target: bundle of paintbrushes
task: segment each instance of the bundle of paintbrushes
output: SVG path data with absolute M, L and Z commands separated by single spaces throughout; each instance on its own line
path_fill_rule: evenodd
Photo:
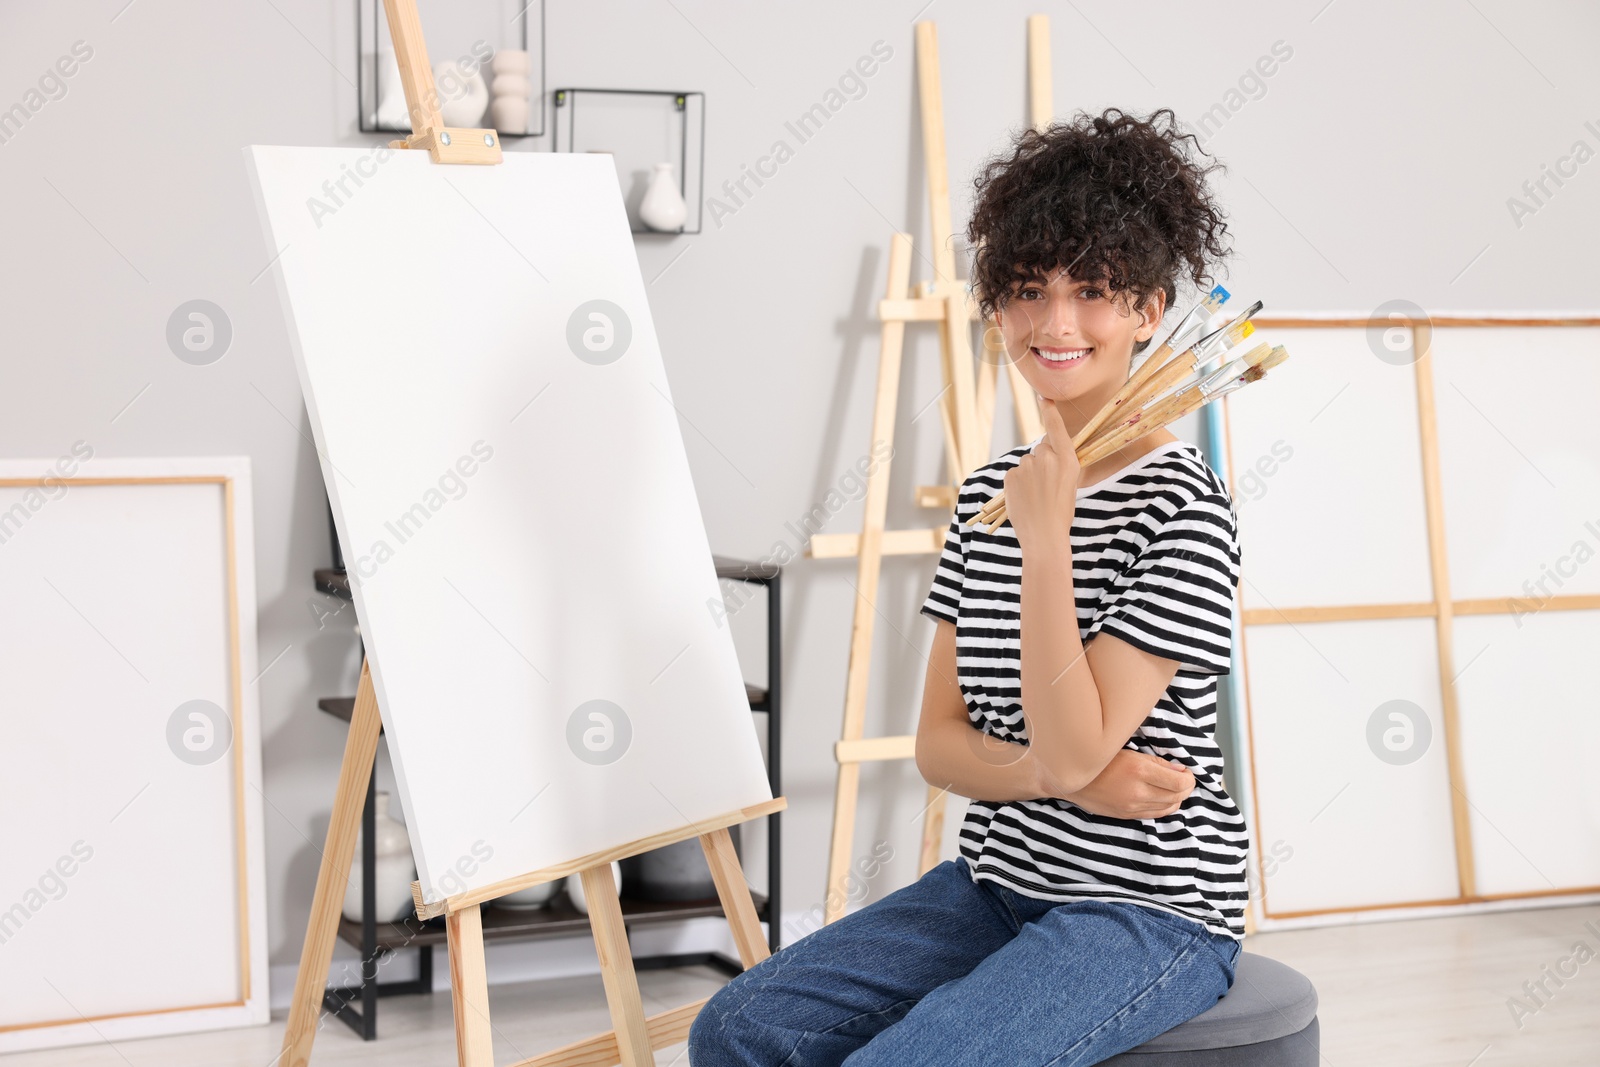
M 1085 424 L 1071 442 L 1081 467 L 1086 467 L 1215 400 L 1258 380 L 1288 356 L 1285 348 L 1264 343 L 1246 344 L 1255 331 L 1251 320 L 1263 305 L 1258 301 L 1237 316 L 1214 325 L 1213 315 L 1229 297 L 1228 292 L 1219 285 L 1181 321 L 1172 334 L 1143 361 L 1113 398 Z M 970 520 L 991 533 L 1006 521 L 1003 487 Z

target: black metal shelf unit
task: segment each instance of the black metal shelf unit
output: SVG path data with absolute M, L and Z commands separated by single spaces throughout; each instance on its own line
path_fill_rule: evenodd
M 357 79 L 358 129 L 364 133 L 390 133 L 409 136 L 413 131 L 409 125 L 404 128 L 382 125 L 375 120 L 375 115 L 382 92 L 382 65 L 379 61 L 379 27 L 382 16 L 379 0 L 370 0 L 370 28 L 363 16 L 363 0 L 356 0 Z M 530 123 L 536 115 L 541 128 L 524 132 L 498 131 L 503 140 L 543 136 L 546 132 L 543 124 L 546 84 L 544 0 L 532 0 L 527 3 L 518 3 L 516 13 L 511 20 L 521 23 L 521 50 L 530 52 L 529 25 L 536 18 L 538 22 L 538 84 L 530 86 Z M 367 49 L 370 43 L 372 60 L 371 85 L 373 96 L 372 105 L 369 109 L 366 96 L 368 90 Z M 492 81 L 492 73 L 485 80 Z M 369 111 L 374 116 L 369 122 Z
M 630 207 L 630 229 L 635 233 L 677 235 L 701 233 L 704 207 L 705 147 L 705 95 L 702 91 L 566 87 L 552 90 L 551 152 L 583 152 L 578 146 L 577 110 L 580 98 L 586 95 L 606 96 L 670 97 L 675 113 L 680 116 L 677 133 L 679 191 L 689 208 L 692 228 L 687 224 L 674 231 L 660 231 L 638 225 L 634 210 Z M 691 129 L 698 140 L 698 152 L 691 156 L 690 145 Z M 690 164 L 694 161 L 694 196 L 690 196 Z M 698 111 L 698 124 L 693 121 L 691 111 Z
M 447 941 L 443 917 L 422 921 L 412 917 L 393 923 L 376 921 L 376 773 L 370 775 L 362 822 L 363 876 L 363 921 L 357 922 L 341 917 L 337 935 L 360 952 L 360 982 L 325 989 L 323 1006 L 368 1041 L 377 1038 L 377 998 L 432 992 L 434 946 Z M 765 688 L 745 683 L 752 712 L 768 716 L 768 776 L 773 796 L 781 796 L 781 568 L 775 564 L 713 556 L 717 577 L 767 587 L 768 670 Z M 485 941 L 508 941 L 590 933 L 589 918 L 574 907 L 563 891 L 542 909 L 531 911 L 484 907 L 482 920 Z M 768 815 L 767 894 L 753 893 L 758 919 L 767 923 L 769 951 L 778 951 L 781 917 L 781 812 Z M 622 897 L 624 929 L 631 934 L 632 926 L 724 915 L 719 901 L 655 902 Z M 744 970 L 740 962 L 719 951 L 634 957 L 636 971 L 706 964 L 733 976 Z M 348 601 L 353 597 L 330 510 L 329 525 L 335 566 L 313 572 L 316 591 Z M 379 982 L 379 967 L 405 947 L 418 949 L 418 976 L 411 980 Z M 348 722 L 353 714 L 354 696 L 325 698 L 318 701 L 321 711 Z

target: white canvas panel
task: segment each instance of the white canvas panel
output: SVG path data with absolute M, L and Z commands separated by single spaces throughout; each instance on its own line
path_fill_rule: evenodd
M 0 850 L 0 1052 L 267 1022 L 267 955 L 256 690 L 255 608 L 248 459 L 92 460 L 77 463 L 73 479 L 223 476 L 233 478 L 236 620 L 229 609 L 228 524 L 221 483 L 94 485 L 55 478 L 42 487 L 0 486 L 0 713 L 0 811 L 6 812 Z M 55 460 L 0 461 L 2 479 L 37 479 Z M 231 629 L 238 625 L 240 697 L 235 711 Z M 183 710 L 196 700 L 210 705 L 199 720 Z
M 1436 328 L 1433 343 L 1443 495 L 1453 599 L 1516 597 L 1537 606 L 1550 596 L 1600 593 L 1600 422 L 1572 406 L 1579 398 L 1600 396 L 1600 329 L 1575 327 L 1520 328 Z M 1559 384 L 1558 392 L 1518 387 L 1528 380 Z
M 424 896 L 430 902 L 771 798 L 730 633 L 712 613 L 721 596 L 614 167 L 607 156 L 509 152 L 498 166 L 443 166 L 415 150 L 256 147 L 247 149 L 303 391 L 346 559 Z
M 1239 515 L 1242 602 L 1247 609 L 1424 601 L 1432 599 L 1423 490 L 1414 368 L 1378 358 L 1365 330 L 1344 328 L 1265 328 L 1259 335 L 1289 348 L 1290 360 L 1263 380 L 1224 399 L 1233 494 Z M 1410 331 L 1400 330 L 1396 340 L 1410 345 Z
M 1546 611 L 1521 616 L 1491 615 L 1461 617 L 1454 621 L 1454 647 L 1466 793 L 1471 803 L 1471 824 L 1479 892 L 1488 895 L 1600 886 L 1600 797 L 1588 763 L 1600 740 L 1600 699 L 1584 666 L 1600 643 L 1600 611 Z
M 1255 806 L 1252 829 L 1260 854 L 1276 859 L 1262 886 L 1270 915 L 1450 898 L 1458 894 L 1433 620 L 1401 619 L 1247 626 L 1246 678 Z

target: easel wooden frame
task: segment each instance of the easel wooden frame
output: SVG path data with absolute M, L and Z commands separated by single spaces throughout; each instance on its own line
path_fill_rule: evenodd
M 521 1062 L 517 1067 L 600 1067 L 651 1067 L 654 1050 L 685 1040 L 695 1017 L 708 998 L 646 1018 L 610 864 L 615 861 L 698 835 L 742 962 L 747 969 L 770 955 L 728 827 L 786 809 L 786 798 L 780 797 L 428 904 L 422 901 L 420 884 L 412 883 L 419 919 L 445 916 L 459 1067 L 494 1067 L 485 955 L 480 906 L 488 900 L 576 873 L 581 875 L 614 1029 Z M 346 882 L 382 724 L 368 662 L 363 664 L 279 1062 L 284 1067 L 306 1067 L 319 1021 Z M 496 164 L 503 158 L 495 131 L 444 128 L 414 0 L 384 0 L 414 131 L 390 147 L 426 149 L 437 163 Z
M 1442 315 L 1407 323 L 1417 357 L 1414 364 L 1425 515 L 1433 599 L 1426 601 L 1351 605 L 1245 608 L 1239 596 L 1241 676 L 1246 705 L 1250 708 L 1248 662 L 1249 634 L 1251 627 L 1300 623 L 1415 618 L 1434 619 L 1443 726 L 1459 894 L 1454 898 L 1271 912 L 1264 856 L 1257 850 L 1259 901 L 1263 920 L 1276 920 L 1538 898 L 1566 897 L 1600 893 L 1600 885 L 1525 892 L 1485 894 L 1478 891 L 1457 689 L 1452 624 L 1456 616 L 1515 613 L 1519 608 L 1515 597 L 1453 600 L 1450 590 L 1438 428 L 1434 392 L 1432 330 L 1453 327 L 1600 327 L 1600 317 L 1498 317 Z M 1371 326 L 1369 318 L 1279 316 L 1255 319 L 1261 330 L 1363 328 Z M 1550 596 L 1540 610 L 1592 610 L 1600 607 L 1600 594 L 1558 594 Z M 1249 813 L 1256 841 L 1266 840 L 1258 799 Z M 1255 738 L 1252 730 L 1245 730 L 1252 784 L 1255 780 Z M 1230 420 L 1223 418 L 1229 472 L 1234 469 Z
M 984 330 L 983 357 L 974 369 L 970 337 L 971 323 L 980 317 L 967 287 L 956 279 L 936 27 L 931 20 L 916 23 L 919 96 L 931 218 L 934 279 L 920 283 L 916 299 L 908 296 L 912 237 L 900 232 L 892 239 L 885 297 L 880 303 L 881 350 L 871 437 L 871 453 L 892 442 L 898 415 L 898 388 L 907 322 L 939 322 L 943 387 L 940 394 L 949 484 L 916 488 L 917 505 L 954 510 L 961 481 L 989 458 L 999 365 L 1006 364 L 1020 436 L 1030 441 L 1043 434 L 1036 396 L 990 327 Z M 857 557 L 858 565 L 841 739 L 834 749 L 839 766 L 824 908 L 825 924 L 843 915 L 858 803 L 861 765 L 866 762 L 914 758 L 915 736 L 863 737 L 878 589 L 884 555 L 941 553 L 946 524 L 924 529 L 886 530 L 886 513 L 891 464 L 885 459 L 869 474 L 861 534 L 815 534 L 807 549 L 812 558 Z M 1047 15 L 1028 18 L 1029 95 L 1030 121 L 1037 128 L 1049 124 L 1053 112 Z M 943 834 L 947 790 L 929 785 L 920 850 L 919 876 L 937 864 Z

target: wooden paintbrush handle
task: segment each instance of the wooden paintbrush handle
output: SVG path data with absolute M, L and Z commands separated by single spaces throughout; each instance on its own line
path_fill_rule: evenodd
M 1179 419 L 1203 405 L 1207 398 L 1197 389 L 1192 387 L 1163 400 L 1137 421 L 1087 444 L 1078 454 L 1081 466 L 1087 466 L 1114 453 L 1129 444 Z M 1008 518 L 1003 496 L 1003 487 L 973 518 L 972 523 L 983 525 L 992 534 Z
M 1208 398 L 1197 389 L 1192 389 L 1179 393 L 1164 401 L 1143 418 L 1120 435 L 1091 444 L 1088 454 L 1081 461 L 1087 463 L 1095 462 L 1112 454 L 1136 440 L 1181 418 L 1202 406 Z
M 1130 374 L 1129 378 L 1108 403 L 1094 415 L 1074 439 L 1073 444 L 1075 450 L 1091 438 L 1122 404 L 1142 386 L 1171 353 L 1171 347 L 1164 342 L 1155 352 Z
M 1176 358 L 1148 381 L 1123 407 L 1125 414 L 1104 425 L 1079 446 L 1080 451 L 1121 432 L 1125 429 L 1149 418 L 1159 398 L 1190 373 L 1193 368 L 1193 355 L 1186 351 Z

